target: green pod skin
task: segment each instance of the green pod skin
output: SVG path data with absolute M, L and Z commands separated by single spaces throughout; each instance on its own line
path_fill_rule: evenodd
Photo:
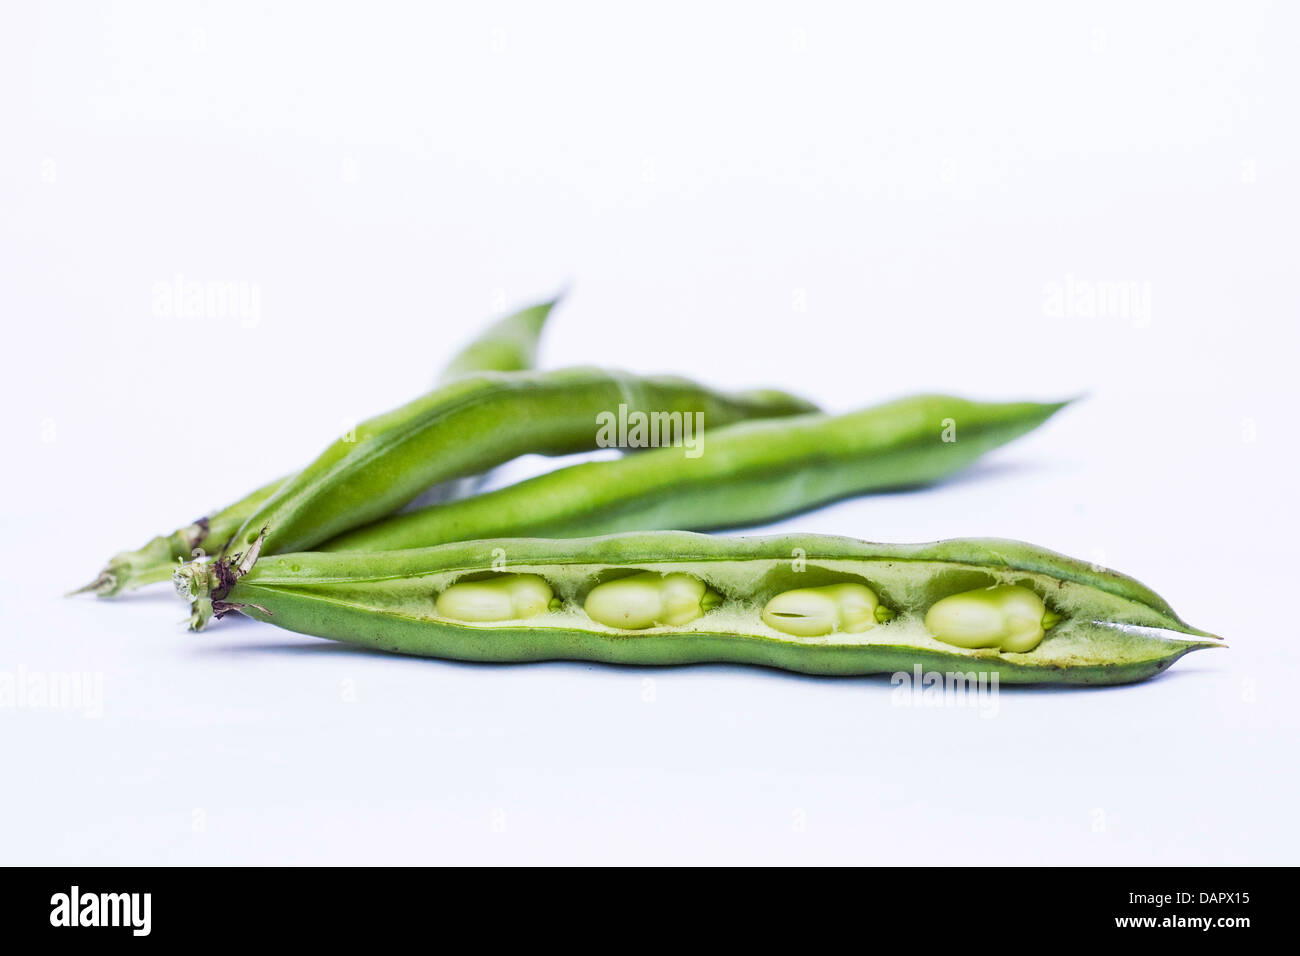
M 583 368 L 545 372 L 489 373 L 459 379 L 411 403 L 359 425 L 353 434 L 337 441 L 251 515 L 225 551 L 247 551 L 265 528 L 264 554 L 307 549 L 362 524 L 390 514 L 438 482 L 483 471 L 523 454 L 559 455 L 594 449 L 601 437 L 601 417 L 625 408 L 625 414 L 702 414 L 705 427 L 721 426 L 745 419 L 794 415 L 814 410 L 808 402 L 777 390 L 724 394 L 685 379 L 673 377 L 641 377 L 599 369 Z
M 139 549 L 120 553 L 112 558 L 94 581 L 72 593 L 92 593 L 105 598 L 149 584 L 169 580 L 179 561 L 197 557 L 204 550 L 220 550 L 255 511 L 293 476 L 282 476 L 225 508 L 166 535 L 155 537 Z M 557 299 L 535 305 L 504 317 L 491 325 L 452 358 L 437 380 L 443 383 L 477 372 L 526 370 L 533 366 L 541 333 Z
M 303 553 L 279 555 L 228 569 L 224 587 L 210 594 L 217 616 L 234 610 L 290 630 L 391 652 L 467 661 L 500 662 L 570 660 L 649 665 L 725 662 L 759 665 L 808 674 L 848 676 L 925 670 L 996 675 L 1003 683 L 1122 684 L 1150 678 L 1190 651 L 1221 645 L 1218 638 L 1185 624 L 1160 596 L 1133 579 L 1028 544 L 996 539 L 955 540 L 913 545 L 875 544 L 842 537 L 807 535 L 731 538 L 667 531 L 560 540 L 526 538 L 460 542 L 425 549 L 371 553 Z M 1039 645 L 1024 654 L 948 645 L 933 638 L 922 623 L 927 609 L 951 594 L 1001 583 L 1032 588 L 1059 617 Z M 618 576 L 648 571 L 692 575 L 719 597 L 697 618 L 682 626 L 622 630 L 597 623 L 582 611 L 585 598 L 595 587 Z M 891 614 L 863 632 L 799 637 L 764 624 L 760 612 L 773 597 L 791 590 L 847 582 L 868 585 Z M 555 592 L 550 610 L 524 620 L 479 625 L 438 617 L 435 596 L 459 581 L 488 578 L 501 572 L 539 575 Z
M 324 551 L 379 551 L 433 546 L 452 541 L 511 536 L 580 537 L 636 530 L 680 529 L 702 531 L 764 523 L 849 496 L 930 483 L 962 470 L 985 453 L 1039 426 L 1067 403 L 981 403 L 940 395 L 921 395 L 838 416 L 820 414 L 742 423 L 706 433 L 699 458 L 687 457 L 679 447 L 653 450 L 611 461 L 591 462 L 560 469 L 496 491 L 388 517 L 322 544 Z
M 454 356 L 439 376 L 436 384 L 446 384 L 457 379 L 485 372 L 508 372 L 532 370 L 536 365 L 538 346 L 543 329 L 554 307 L 560 300 L 556 298 L 506 316 L 491 325 Z M 438 484 L 421 493 L 415 503 L 430 504 L 466 496 L 477 490 L 487 477 L 480 474 Z

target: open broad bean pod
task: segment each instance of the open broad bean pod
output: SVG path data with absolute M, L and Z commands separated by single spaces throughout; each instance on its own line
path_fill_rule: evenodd
M 831 536 L 718 537 L 684 532 L 649 532 L 563 540 L 521 538 L 455 543 L 424 549 L 375 553 L 293 553 L 258 559 L 258 548 L 209 568 L 191 567 L 177 574 L 177 588 L 196 604 L 195 628 L 234 610 L 290 630 L 398 653 L 470 661 L 578 660 L 650 666 L 732 661 L 818 675 L 861 675 L 927 669 L 995 674 L 1004 683 L 1121 684 L 1152 677 L 1192 650 L 1220 646 L 1219 638 L 1185 624 L 1163 599 L 1134 579 L 1021 542 L 983 538 L 908 545 L 878 544 Z

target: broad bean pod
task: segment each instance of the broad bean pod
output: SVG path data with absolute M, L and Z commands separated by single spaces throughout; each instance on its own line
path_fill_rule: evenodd
M 810 403 L 782 391 L 764 390 L 726 394 L 678 377 L 645 377 L 593 368 L 579 368 L 546 372 L 484 373 L 454 381 L 405 406 L 358 425 L 354 433 L 338 440 L 250 515 L 225 548 L 227 552 L 246 551 L 265 529 L 264 554 L 308 549 L 346 531 L 392 513 L 438 482 L 480 472 L 525 453 L 560 455 L 596 448 L 602 437 L 602 417 L 618 415 L 629 420 L 692 421 L 701 415 L 705 427 L 723 426 L 746 419 L 796 415 L 816 410 Z
M 617 459 L 570 466 L 491 492 L 394 515 L 326 542 L 319 550 L 391 550 L 431 546 L 452 541 L 510 536 L 577 537 L 636 530 L 678 529 L 702 531 L 763 523 L 843 497 L 937 481 L 965 467 L 985 453 L 1037 427 L 1066 403 L 982 403 L 941 395 L 921 395 L 838 416 L 817 414 L 741 423 L 709 432 L 698 457 L 688 457 L 681 448 L 663 448 Z
M 240 562 L 225 562 L 215 577 L 177 581 L 219 617 L 234 610 L 290 630 L 391 652 L 467 661 L 502 662 L 569 660 L 648 665 L 724 662 L 767 666 L 806 674 L 847 676 L 924 670 L 995 675 L 1004 683 L 1119 684 L 1151 678 L 1191 651 L 1222 645 L 1217 637 L 1186 624 L 1160 596 L 1132 578 L 1025 543 L 989 538 L 906 545 L 878 544 L 832 536 L 723 537 L 667 531 L 560 540 L 527 538 L 458 542 L 425 549 L 371 553 L 296 553 L 258 559 L 256 544 Z

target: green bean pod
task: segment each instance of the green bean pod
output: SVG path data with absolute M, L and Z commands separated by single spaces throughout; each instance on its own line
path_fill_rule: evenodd
M 72 593 L 92 593 L 105 598 L 152 583 L 169 580 L 179 560 L 188 560 L 203 550 L 219 550 L 242 526 L 246 520 L 292 476 L 282 476 L 223 509 L 168 534 L 155 537 L 140 548 L 114 555 L 93 582 Z M 534 365 L 539 340 L 547 319 L 558 300 L 550 300 L 505 316 L 491 325 L 453 357 L 440 374 L 438 381 L 444 383 L 472 374 L 488 371 L 507 372 L 528 369 Z
M 372 551 L 427 547 L 452 541 L 510 536 L 577 537 L 636 530 L 679 529 L 700 531 L 762 523 L 851 495 L 934 482 L 967 466 L 983 454 L 1037 427 L 1066 403 L 981 403 L 940 395 L 914 396 L 838 417 L 818 414 L 740 423 L 708 433 L 695 458 L 674 447 L 608 460 L 565 467 L 496 491 L 394 515 L 328 541 L 319 549 Z
M 264 554 L 307 549 L 355 527 L 392 513 L 437 482 L 480 472 L 525 453 L 557 455 L 592 449 L 607 438 L 614 444 L 629 437 L 608 432 L 605 417 L 642 424 L 655 416 L 659 424 L 654 431 L 672 436 L 671 420 L 711 428 L 746 419 L 793 415 L 814 410 L 808 402 L 777 390 L 724 394 L 685 379 L 673 377 L 643 377 L 591 368 L 545 372 L 487 373 L 457 380 L 407 405 L 358 425 L 354 433 L 337 441 L 249 516 L 225 550 L 245 551 L 265 528 Z M 638 440 L 652 440 L 644 429 Z
M 501 318 L 484 330 L 451 359 L 440 375 L 439 382 L 446 383 L 465 376 L 487 371 L 525 371 L 534 368 L 540 336 L 552 310 L 559 300 L 556 298 L 524 309 Z
M 223 564 L 219 580 L 190 579 L 191 596 L 209 601 L 217 617 L 234 610 L 290 630 L 391 652 L 467 661 L 500 662 L 571 660 L 650 665 L 726 662 L 759 665 L 814 675 L 850 675 L 926 671 L 987 674 L 1007 683 L 1118 684 L 1147 679 L 1190 651 L 1219 645 L 1219 639 L 1184 623 L 1163 599 L 1134 579 L 1024 543 L 991 539 L 904 545 L 876 544 L 834 536 L 722 537 L 667 531 L 560 540 L 525 538 L 459 542 L 426 549 L 372 553 L 297 553 L 257 559 L 256 545 L 243 562 Z M 998 642 L 1008 635 L 1020 649 L 959 644 Z M 508 598 L 519 589 L 529 594 L 526 603 Z

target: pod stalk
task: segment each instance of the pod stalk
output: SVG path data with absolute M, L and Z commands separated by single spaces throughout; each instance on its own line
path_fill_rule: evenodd
M 192 605 L 188 629 L 196 632 L 204 629 L 213 617 L 220 619 L 230 612 L 239 610 L 246 606 L 254 606 L 270 616 L 270 611 L 258 605 L 250 605 L 223 601 L 225 597 L 240 579 L 251 571 L 260 555 L 267 532 L 265 526 L 247 551 L 234 554 L 227 558 L 208 559 L 202 558 L 182 564 L 171 577 L 177 594 Z

